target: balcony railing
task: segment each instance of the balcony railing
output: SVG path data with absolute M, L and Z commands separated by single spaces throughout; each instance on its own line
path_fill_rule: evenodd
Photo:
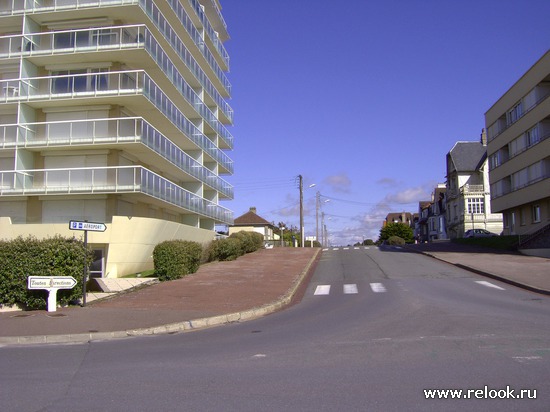
M 75 9 L 94 8 L 98 8 L 109 6 L 139 5 L 155 25 L 162 31 L 167 25 L 167 21 L 155 4 L 153 0 L 8 0 L 0 4 L 0 16 L 5 15 L 18 15 L 26 13 L 33 13 L 59 11 Z M 208 48 L 204 46 L 204 41 L 201 34 L 197 29 L 181 4 L 179 0 L 169 0 L 169 2 L 182 25 L 198 47 L 201 53 L 227 91 L 230 91 L 231 87 L 224 72 L 217 63 L 216 60 Z M 225 61 L 227 66 L 229 66 L 229 59 L 227 53 L 221 53 L 218 47 L 216 50 Z
M 230 184 L 192 158 L 142 118 L 123 117 L 119 118 L 33 123 L 0 125 L 0 148 L 62 147 L 84 145 L 135 143 L 143 144 L 187 174 L 196 178 L 208 186 L 216 190 L 228 198 L 233 198 L 234 192 Z
M 481 194 L 485 193 L 485 189 L 484 185 L 476 185 L 466 184 L 460 188 L 460 193 L 463 194 Z
M 0 104 L 5 103 L 23 101 L 74 99 L 79 98 L 110 97 L 136 95 L 140 95 L 146 98 L 192 141 L 231 173 L 233 172 L 233 163 L 225 153 L 221 150 L 190 121 L 183 114 L 146 73 L 143 69 L 134 71 L 102 72 L 79 74 L 70 74 L 9 80 L 0 80 L 0 90 L 7 90 L 0 100 Z
M 44 169 L 17 171 L 0 171 L 0 196 L 52 195 L 91 194 L 102 194 L 142 193 L 190 212 L 210 218 L 220 222 L 232 224 L 232 215 L 231 211 L 188 191 L 157 174 L 141 166 L 120 166 L 118 167 L 98 167 L 55 169 Z
M 212 128 L 226 140 L 231 141 L 230 134 L 189 84 L 188 84 L 145 25 L 135 25 L 133 26 L 113 26 L 89 29 L 60 31 L 21 35 L 0 36 L 0 58 L 14 58 L 22 56 L 37 56 L 76 53 L 86 53 L 99 51 L 144 48 L 192 107 L 203 117 Z M 228 119 L 233 120 L 233 110 L 217 91 L 200 67 L 189 54 L 183 53 L 185 47 L 177 37 L 172 40 L 177 43 L 172 46 L 193 60 L 183 61 L 194 74 Z

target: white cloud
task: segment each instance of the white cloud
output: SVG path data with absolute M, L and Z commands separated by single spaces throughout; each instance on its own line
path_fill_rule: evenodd
M 330 187 L 334 192 L 346 193 L 350 193 L 351 181 L 345 172 L 340 174 L 329 176 L 324 179 L 324 183 Z

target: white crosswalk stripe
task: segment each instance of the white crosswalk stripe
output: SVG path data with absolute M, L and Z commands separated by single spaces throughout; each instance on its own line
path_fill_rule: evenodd
M 370 283 L 370 286 L 373 292 L 378 293 L 383 293 L 387 291 L 385 287 L 382 283 Z
M 344 284 L 343 286 L 343 290 L 344 294 L 357 294 L 358 292 L 358 288 L 356 284 Z
M 493 284 L 487 281 L 474 281 L 477 283 L 484 286 L 497 289 L 500 290 L 505 290 L 505 289 L 499 286 Z
M 314 295 L 328 295 L 330 292 L 331 285 L 318 285 L 315 290 Z

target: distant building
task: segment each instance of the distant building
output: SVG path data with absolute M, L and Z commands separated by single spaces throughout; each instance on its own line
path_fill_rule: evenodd
M 234 219 L 233 225 L 229 226 L 229 235 L 242 231 L 249 231 L 259 233 L 264 237 L 264 241 L 269 243 L 275 241 L 279 236 L 274 234 L 275 226 L 271 223 L 257 214 L 257 210 L 255 207 L 251 207 L 248 212 Z
M 550 248 L 550 138 L 550 51 L 547 51 L 505 94 L 501 96 L 485 114 L 488 143 L 487 148 L 492 210 L 503 214 L 504 226 L 504 235 L 519 235 L 524 247 L 532 249 Z
M 233 188 L 222 176 L 233 174 L 233 163 L 226 152 L 233 148 L 233 138 L 228 129 L 233 123 L 233 111 L 228 102 L 232 88 L 225 74 L 229 71 L 229 57 L 223 43 L 229 38 L 218 0 L 107 0 L 12 0 L 0 2 L 0 239 L 34 235 L 40 238 L 56 235 L 81 237 L 82 233 L 69 230 L 69 220 L 106 223 L 107 231 L 89 233 L 88 242 L 95 254 L 91 275 L 99 277 L 117 277 L 151 268 L 153 247 L 164 240 L 183 239 L 206 243 L 214 238 L 216 225 L 233 223 L 232 212 L 219 203 L 233 198 Z
M 502 214 L 491 214 L 491 203 L 489 185 L 489 178 L 485 140 L 485 134 L 482 134 L 481 142 L 457 142 L 446 156 L 446 196 L 447 232 L 450 239 L 461 238 L 467 230 L 475 228 L 482 228 L 499 235 L 502 231 Z
M 428 242 L 429 238 L 428 219 L 430 216 L 431 211 L 432 201 L 420 201 L 418 208 L 418 220 L 416 221 L 414 233 L 416 241 L 423 243 L 424 242 Z
M 412 213 L 408 212 L 400 212 L 396 213 L 388 213 L 383 223 L 383 227 L 390 223 L 402 223 L 407 225 L 412 228 L 414 228 L 414 216 Z
M 445 184 L 438 184 L 434 189 L 431 203 L 429 207 L 429 215 L 427 220 L 428 232 L 428 241 L 444 240 L 448 240 L 446 225 L 446 188 Z

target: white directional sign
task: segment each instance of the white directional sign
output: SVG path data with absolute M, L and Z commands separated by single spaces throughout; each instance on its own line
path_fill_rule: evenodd
M 71 289 L 78 283 L 73 277 L 69 276 L 28 276 L 28 289 Z
M 69 223 L 69 228 L 72 230 L 82 230 L 87 231 L 104 232 L 106 229 L 106 225 L 103 223 L 92 222 L 78 221 L 71 220 Z
M 48 291 L 47 308 L 47 312 L 56 312 L 56 301 L 57 291 L 60 289 L 71 289 L 78 283 L 72 276 L 28 276 L 28 289 L 43 289 Z

